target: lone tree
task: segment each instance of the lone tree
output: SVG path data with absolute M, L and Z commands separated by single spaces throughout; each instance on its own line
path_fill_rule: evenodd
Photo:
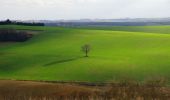
M 84 44 L 86 45 L 82 46 L 82 53 L 83 51 L 85 53 L 85 57 L 88 57 L 88 53 L 90 52 L 91 48 L 89 44 Z

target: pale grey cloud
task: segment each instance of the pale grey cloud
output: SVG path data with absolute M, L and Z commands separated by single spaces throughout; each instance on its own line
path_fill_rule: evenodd
M 130 18 L 139 17 L 170 17 L 170 0 L 0 0 L 0 19 L 4 19 L 8 18 L 13 19 L 71 19 L 90 18 L 119 18 L 132 17 Z

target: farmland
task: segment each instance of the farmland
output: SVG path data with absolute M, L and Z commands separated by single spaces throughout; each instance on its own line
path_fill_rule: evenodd
M 5 26 L 0 26 L 0 28 L 13 28 L 18 30 L 22 30 L 33 31 L 37 33 L 29 40 L 25 42 L 9 43 L 0 43 L 0 79 L 25 80 L 35 80 L 58 81 L 70 81 L 93 82 L 100 82 L 115 81 L 125 79 L 130 79 L 138 81 L 142 81 L 157 78 L 165 78 L 169 80 L 170 73 L 170 26 L 120 26 L 112 27 L 74 28 L 54 27 L 22 26 L 9 25 Z M 91 50 L 88 57 L 84 57 L 84 53 L 81 51 L 81 47 L 85 44 L 89 44 L 91 46 Z

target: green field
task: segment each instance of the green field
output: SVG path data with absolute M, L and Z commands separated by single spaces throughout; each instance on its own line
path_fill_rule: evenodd
M 8 45 L 0 42 L 0 79 L 9 79 L 32 80 L 42 80 L 65 81 L 86 81 L 95 82 L 112 81 L 127 78 L 141 81 L 144 80 L 156 77 L 164 77 L 170 79 L 170 26 L 132 26 L 108 27 L 78 28 L 72 28 L 50 27 L 39 27 L 17 26 L 0 26 L 0 28 L 7 27 L 12 27 L 17 29 L 26 30 L 36 31 L 37 33 L 32 39 L 26 42 L 22 43 L 7 43 Z M 83 57 L 84 55 L 80 48 L 85 44 L 90 44 L 92 48 L 90 53 L 90 57 Z

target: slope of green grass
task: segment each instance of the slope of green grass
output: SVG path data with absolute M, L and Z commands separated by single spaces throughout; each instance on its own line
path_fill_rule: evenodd
M 170 26 L 168 25 L 164 25 L 166 26 L 98 26 L 84 27 L 77 27 L 79 28 L 86 29 L 90 29 L 97 30 L 95 29 L 100 30 L 107 30 L 120 31 L 135 32 L 140 32 L 155 33 L 159 33 L 170 34 Z
M 22 43 L 17 43 L 6 46 L 0 46 L 0 79 L 13 79 L 36 80 L 46 80 L 69 81 L 90 81 L 94 82 L 98 81 L 102 81 L 119 80 L 124 78 L 128 78 L 138 80 L 143 80 L 154 77 L 165 77 L 169 79 L 170 73 L 170 34 L 161 34 L 170 32 L 170 27 L 170 26 L 158 26 L 161 28 L 155 27 L 150 27 L 149 32 L 145 31 L 145 27 L 140 27 L 144 29 L 144 31 L 136 29 L 136 32 L 132 31 L 132 28 L 126 27 L 126 32 L 124 27 L 120 27 L 114 31 L 114 29 L 110 30 L 98 30 L 76 29 L 71 28 L 49 27 L 37 27 L 15 26 L 0 26 L 1 27 L 13 27 L 17 29 L 34 30 L 39 30 L 39 34 L 35 35 L 32 39 L 26 42 Z M 81 51 L 81 46 L 87 43 L 90 44 L 92 48 L 89 58 L 82 57 L 85 55 Z M 165 33 L 163 29 L 169 30 Z

